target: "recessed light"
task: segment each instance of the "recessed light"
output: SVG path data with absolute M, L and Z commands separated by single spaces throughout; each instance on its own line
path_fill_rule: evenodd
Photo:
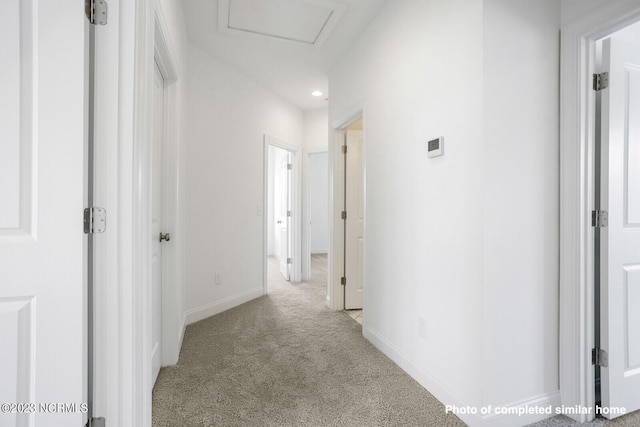
M 312 96 L 317 97 L 319 97 L 323 95 L 324 94 L 320 91 L 317 90 L 312 92 Z

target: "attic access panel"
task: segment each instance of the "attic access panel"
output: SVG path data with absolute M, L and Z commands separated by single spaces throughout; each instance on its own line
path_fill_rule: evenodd
M 339 20 L 346 10 L 344 5 L 327 1 L 305 0 L 219 0 L 219 32 L 261 38 L 268 38 L 310 46 L 320 47 L 335 28 Z

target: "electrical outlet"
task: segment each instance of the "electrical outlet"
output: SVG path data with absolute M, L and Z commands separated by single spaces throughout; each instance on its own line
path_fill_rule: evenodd
M 427 336 L 426 325 L 426 319 L 422 316 L 418 316 L 418 335 L 424 339 L 426 340 Z
M 216 272 L 215 275 L 215 283 L 216 285 L 220 285 L 222 284 L 222 280 L 220 272 Z

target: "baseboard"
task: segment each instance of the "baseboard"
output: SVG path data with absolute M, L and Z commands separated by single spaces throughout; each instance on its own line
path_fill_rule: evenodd
M 497 414 L 494 406 L 491 414 L 482 417 L 482 426 L 491 427 L 500 427 L 525 426 L 557 415 L 555 411 L 560 407 L 561 400 L 559 390 L 551 393 L 541 395 L 526 399 L 521 401 L 503 405 L 499 405 L 499 412 L 505 412 L 507 413 Z M 519 410 L 523 413 L 527 412 L 536 411 L 543 412 L 539 414 L 532 414 L 516 415 Z
M 555 411 L 560 405 L 560 394 L 558 390 L 554 392 L 537 396 L 520 401 L 504 405 L 498 405 L 500 411 L 506 414 L 496 414 L 496 404 L 490 408 L 490 414 L 484 416 L 480 412 L 481 408 L 478 408 L 478 414 L 458 414 L 457 416 L 469 426 L 496 427 L 505 427 L 524 426 L 556 415 Z M 377 332 L 364 324 L 362 335 L 425 388 L 444 405 L 454 405 L 458 407 L 473 407 L 446 387 L 446 386 L 419 367 Z M 552 413 L 517 415 L 518 408 L 541 408 Z
M 376 331 L 369 327 L 363 326 L 363 336 L 393 361 L 433 395 L 437 399 L 444 404 L 454 405 L 458 407 L 465 407 L 472 406 L 454 393 L 436 379 L 431 376 L 402 354 L 394 345 L 390 343 Z M 461 414 L 457 416 L 469 426 L 480 426 L 482 422 L 480 415 L 468 414 Z
M 264 291 L 263 287 L 260 287 L 226 298 L 222 300 L 207 304 L 197 308 L 186 311 L 186 320 L 185 324 L 189 325 L 217 314 L 264 295 Z

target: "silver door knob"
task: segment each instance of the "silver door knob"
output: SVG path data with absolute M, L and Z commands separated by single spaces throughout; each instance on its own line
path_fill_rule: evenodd
M 160 242 L 165 241 L 169 242 L 171 237 L 169 233 L 163 234 L 164 233 L 160 233 L 159 240 Z

